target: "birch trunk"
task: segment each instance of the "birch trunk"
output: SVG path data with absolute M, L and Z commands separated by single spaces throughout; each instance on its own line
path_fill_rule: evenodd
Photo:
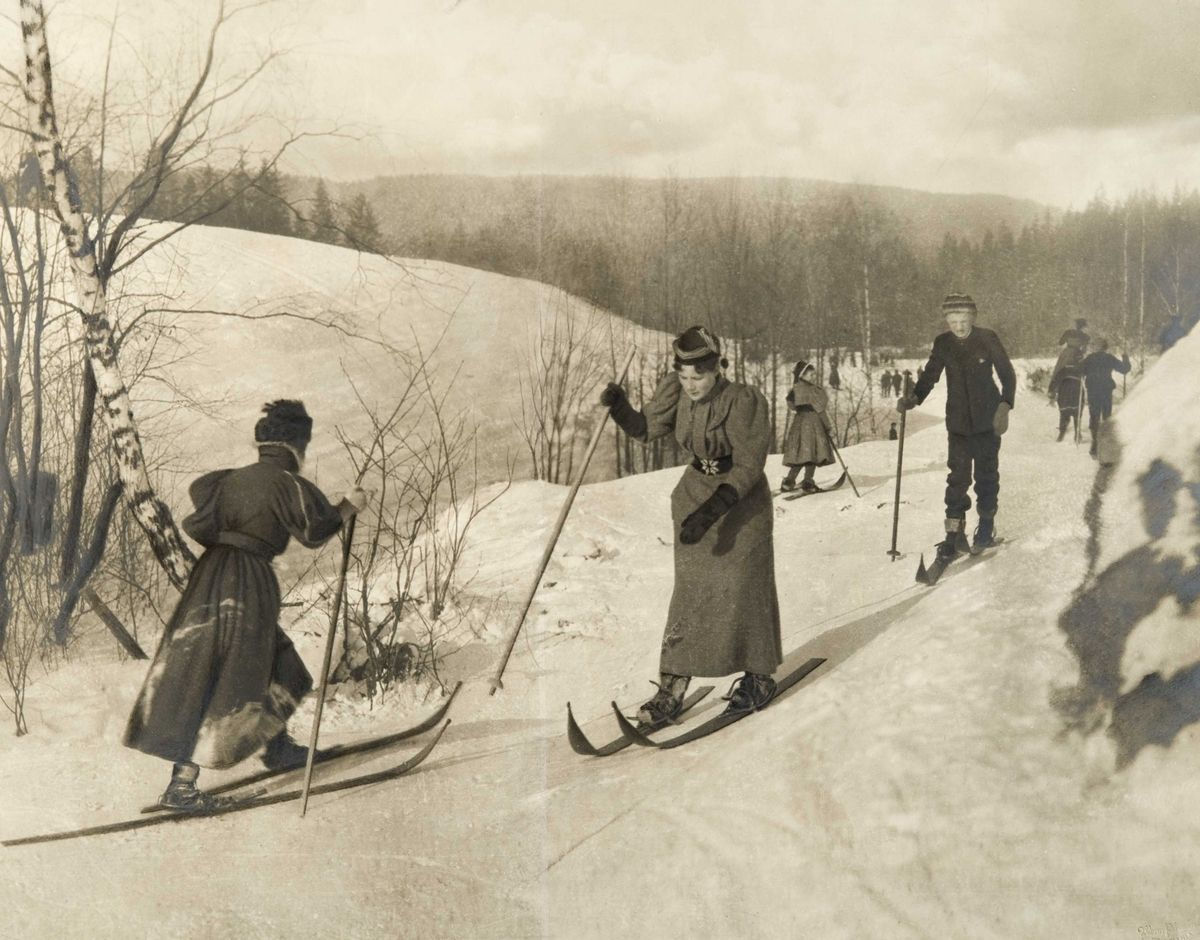
M 149 478 L 127 388 L 119 371 L 112 325 L 107 316 L 105 284 L 77 193 L 70 183 L 69 168 L 57 125 L 43 0 L 20 0 L 21 21 L 25 60 L 24 92 L 31 120 L 31 134 L 45 189 L 68 249 L 85 335 L 85 347 L 95 378 L 102 411 L 111 436 L 114 458 L 130 510 L 150 541 L 153 552 L 174 585 L 182 590 L 195 559 L 178 531 L 168 506 L 157 496 Z

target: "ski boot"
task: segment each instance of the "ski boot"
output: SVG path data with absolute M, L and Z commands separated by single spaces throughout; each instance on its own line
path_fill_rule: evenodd
M 965 532 L 965 520 L 961 518 L 946 518 L 945 523 L 946 538 L 937 544 L 937 557 L 945 561 L 950 561 L 959 555 L 971 551 Z
M 818 486 L 812 478 L 804 478 L 799 485 L 802 492 L 809 494 L 815 493 L 820 491 Z
M 306 766 L 309 749 L 295 741 L 285 729 L 268 741 L 260 756 L 261 761 L 268 770 L 279 771 Z M 324 752 L 318 748 L 317 756 L 321 757 Z
M 196 783 L 200 768 L 191 762 L 181 762 L 174 765 L 170 783 L 158 801 L 159 808 L 175 812 L 197 813 L 210 811 L 226 803 L 221 798 L 213 796 L 197 788 Z
M 981 516 L 978 525 L 975 529 L 971 552 L 978 553 L 995 545 L 994 518 Z
M 640 707 L 636 715 L 640 728 L 660 728 L 667 724 L 673 724 L 682 710 L 684 696 L 691 677 L 667 673 L 660 673 L 660 682 L 655 683 L 657 690 L 654 696 Z
M 797 488 L 797 484 L 794 478 L 785 478 L 780 485 L 781 492 L 789 492 L 793 491 Z
M 776 689 L 776 682 L 769 676 L 747 672 L 735 682 L 724 699 L 729 703 L 725 713 L 747 712 L 760 710 L 768 704 L 773 697 Z

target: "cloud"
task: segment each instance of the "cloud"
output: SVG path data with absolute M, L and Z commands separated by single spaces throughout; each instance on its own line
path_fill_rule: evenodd
M 1085 201 L 1098 187 L 1169 185 L 1188 176 L 1197 129 L 1200 76 L 1189 40 L 1200 33 L 1200 4 L 1140 4 L 1127 0 L 998 0 L 984 5 L 945 0 L 805 0 L 746 0 L 732 5 L 688 0 L 468 0 L 285 0 L 263 13 L 248 14 L 234 49 L 244 49 L 269 34 L 295 50 L 263 101 L 281 117 L 361 127 L 363 140 L 308 142 L 292 168 L 339 178 L 405 172 L 715 174 L 776 174 L 863 181 L 946 190 L 1001 191 L 1062 203 Z M 71 25 L 71 69 L 82 81 L 103 43 L 85 37 L 84 22 L 102 22 L 101 0 L 60 0 L 56 17 Z M 195 36 L 196 5 L 177 0 L 142 0 L 156 10 L 177 11 L 122 22 L 147 44 L 161 43 L 172 23 L 194 22 L 177 35 Z

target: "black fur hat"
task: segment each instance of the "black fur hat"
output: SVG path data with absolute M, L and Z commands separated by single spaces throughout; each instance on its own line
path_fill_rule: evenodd
M 302 453 L 311 439 L 313 422 L 301 401 L 295 400 L 276 400 L 263 405 L 264 417 L 259 419 L 255 427 L 255 442 L 259 444 L 272 443 L 286 444 L 297 449 Z

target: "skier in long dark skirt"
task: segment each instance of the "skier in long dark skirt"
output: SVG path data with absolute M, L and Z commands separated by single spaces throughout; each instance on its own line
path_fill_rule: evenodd
M 972 507 L 968 491 L 973 478 L 979 521 L 973 538 L 977 550 L 994 544 L 994 520 L 998 506 L 1000 445 L 1015 398 L 1016 376 L 1010 360 L 995 332 L 975 326 L 977 308 L 970 295 L 956 293 L 948 295 L 941 305 L 949 330 L 936 337 L 928 360 L 913 391 L 902 398 L 897 406 L 902 412 L 922 404 L 945 371 L 947 387 L 946 422 L 948 433 L 948 473 L 945 495 L 945 538 L 938 546 L 938 555 L 947 559 L 969 549 L 965 532 L 966 512 Z M 997 390 L 992 372 L 999 378 L 1001 387 Z
M 271 562 L 293 538 L 314 549 L 336 534 L 345 520 L 365 506 L 368 494 L 355 486 L 335 508 L 313 483 L 298 475 L 313 425 L 301 401 L 279 400 L 266 405 L 254 431 L 260 459 L 247 467 L 214 471 L 197 479 L 189 489 L 195 511 L 182 521 L 184 531 L 206 549 L 193 570 L 164 634 L 125 731 L 125 745 L 173 762 L 172 778 L 159 804 L 173 810 L 201 811 L 215 805 L 214 799 L 196 786 L 200 766 L 220 769 L 234 765 L 263 748 L 262 759 L 268 768 L 293 766 L 307 758 L 307 750 L 289 737 L 285 725 L 304 695 L 313 690 L 312 678 L 278 622 L 281 593 Z
M 1050 380 L 1047 391 L 1051 404 L 1056 404 L 1059 410 L 1059 418 L 1057 442 L 1063 441 L 1072 422 L 1078 427 L 1082 379 L 1083 351 L 1075 346 L 1067 344 L 1060 356 Z
M 796 489 L 796 479 L 800 471 L 805 471 L 799 488 L 805 493 L 818 492 L 814 477 L 816 467 L 833 464 L 835 460 L 829 438 L 828 395 L 817 383 L 815 366 L 805 360 L 798 360 L 793 369 L 794 385 L 787 395 L 787 403 L 794 412 L 794 417 L 785 436 L 783 462 L 790 469 L 781 484 L 782 492 Z
M 694 457 L 671 494 L 674 529 L 674 586 L 661 649 L 659 691 L 639 709 L 638 719 L 649 726 L 678 716 L 691 676 L 720 676 L 744 670 L 729 692 L 730 709 L 751 711 L 765 706 L 776 690 L 772 674 L 782 661 L 779 609 L 774 574 L 772 497 L 764 471 L 771 438 L 769 405 L 760 390 L 725 379 L 719 341 L 705 328 L 697 326 L 684 331 L 673 343 L 674 371 L 665 376 L 641 412 L 633 408 L 621 387 L 611 382 L 600 397 L 619 427 L 642 444 L 673 433 L 682 450 Z
M 1098 449 L 1098 434 L 1101 423 L 1111 417 L 1114 391 L 1116 386 L 1113 373 L 1127 374 L 1133 366 L 1127 352 L 1119 360 L 1109 352 L 1107 339 L 1099 338 L 1094 343 L 1095 349 L 1085 357 L 1081 365 L 1086 389 L 1089 415 L 1089 429 L 1091 436 L 1090 454 L 1096 457 Z

